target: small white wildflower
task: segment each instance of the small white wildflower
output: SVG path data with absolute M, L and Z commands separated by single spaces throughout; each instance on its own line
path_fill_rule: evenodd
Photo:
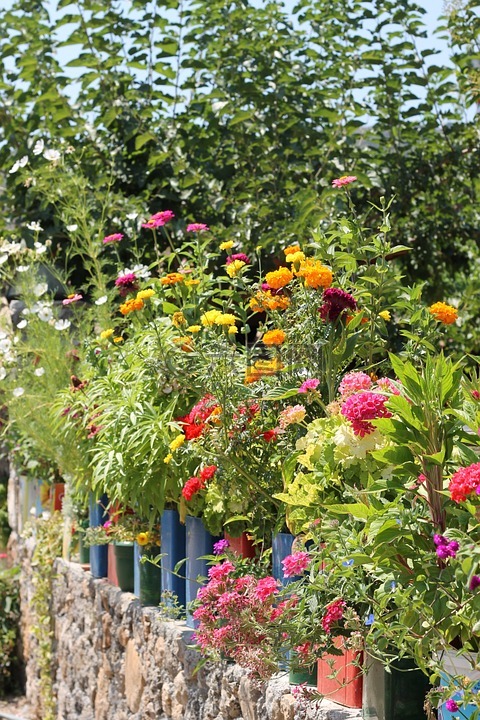
M 67 329 L 71 326 L 71 322 L 68 320 L 64 319 L 62 320 L 57 320 L 54 325 L 55 329 L 62 331 Z
M 43 229 L 39 222 L 33 221 L 35 222 L 27 223 L 26 227 L 30 230 L 34 232 L 39 232 L 43 231 Z
M 95 301 L 96 306 L 100 306 L 104 304 L 108 301 L 108 296 L 104 295 L 105 296 L 102 296 Z
M 14 389 L 12 394 L 13 394 L 14 397 L 21 397 L 24 393 L 25 392 L 24 388 L 20 387 L 18 387 Z
M 76 224 L 66 225 L 66 230 L 69 232 L 74 232 L 78 229 L 78 225 Z
M 48 291 L 48 284 L 46 283 L 38 283 L 34 286 L 33 290 L 34 294 L 36 297 L 40 297 Z M 25 315 L 25 310 L 24 313 Z
M 4 264 L 9 258 L 9 256 L 8 254 L 4 254 L 0 256 L 0 265 Z
M 43 153 L 45 145 L 43 139 L 40 139 L 36 141 L 36 142 L 33 149 L 33 154 L 35 155 L 39 155 Z
M 46 244 L 38 243 L 40 242 L 35 242 L 34 245 L 35 250 L 37 255 L 40 255 L 46 252 L 47 251 L 47 247 Z
M 134 220 L 138 217 L 138 213 L 136 212 L 131 212 L 133 213 L 128 213 L 126 216 L 126 218 L 130 220 Z
M 19 272 L 25 272 L 29 270 L 29 266 L 27 265 L 20 265 L 15 269 Z
M 54 149 L 48 149 L 44 151 L 43 156 L 46 160 L 55 164 L 56 163 L 60 160 L 61 156 L 60 152 Z
M 1 368 L 0 366 L 0 381 L 4 379 L 7 375 L 6 369 L 2 366 Z
M 26 319 L 22 319 L 17 325 L 18 330 L 19 329 L 23 329 L 27 327 L 28 323 Z
M 133 272 L 138 278 L 146 280 L 150 278 L 151 273 L 147 265 L 138 264 L 133 267 L 131 271 L 125 269 L 125 273 L 129 272 Z
M 0 340 L 0 354 L 4 354 L 8 353 L 11 349 L 11 342 L 10 338 L 6 337 L 1 339 Z
M 28 162 L 28 156 L 26 155 L 19 160 L 17 160 L 9 171 L 9 174 L 13 174 L 17 172 L 20 168 L 24 167 Z
M 35 369 L 34 374 L 35 376 L 40 377 L 44 375 L 45 373 L 45 369 L 42 367 L 38 367 L 40 368 Z
M 52 319 L 53 315 L 51 308 L 47 307 L 43 306 L 45 307 L 40 308 L 38 312 L 38 317 L 41 321 L 45 322 L 49 322 Z

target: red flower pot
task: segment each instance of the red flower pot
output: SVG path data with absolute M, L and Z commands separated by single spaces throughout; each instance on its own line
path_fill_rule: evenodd
M 108 579 L 113 586 L 119 587 L 119 585 L 116 568 L 116 560 L 114 546 L 111 542 L 108 545 Z
M 229 543 L 231 551 L 236 555 L 243 558 L 249 558 L 253 559 L 256 555 L 255 551 L 255 547 L 251 539 L 245 532 L 239 537 L 233 537 L 224 531 L 224 537 Z
M 362 659 L 362 653 L 346 650 L 340 655 L 324 655 L 318 662 L 318 675 L 317 686 L 318 692 L 325 696 L 329 699 L 350 708 L 362 708 L 363 675 L 358 664 Z M 338 649 L 343 648 L 343 638 L 339 637 L 333 642 Z M 327 678 L 333 674 L 335 674 L 335 678 Z

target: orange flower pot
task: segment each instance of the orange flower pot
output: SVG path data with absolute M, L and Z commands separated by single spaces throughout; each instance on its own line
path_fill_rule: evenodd
M 346 650 L 340 655 L 324 655 L 318 662 L 318 673 L 317 686 L 318 692 L 327 697 L 328 699 L 350 708 L 362 708 L 363 675 L 358 665 L 362 660 L 362 653 Z M 339 637 L 334 640 L 335 647 L 342 649 L 344 644 L 343 638 Z M 335 678 L 327 677 L 335 674 Z
M 236 555 L 243 558 L 248 558 L 252 559 L 256 556 L 254 544 L 248 535 L 244 533 L 239 537 L 233 537 L 224 531 L 224 537 L 229 543 L 231 551 Z

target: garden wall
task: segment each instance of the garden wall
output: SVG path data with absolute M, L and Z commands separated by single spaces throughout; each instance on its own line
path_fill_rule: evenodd
M 318 707 L 311 704 L 296 707 L 285 675 L 279 675 L 265 687 L 256 686 L 238 665 L 223 663 L 207 664 L 195 672 L 200 656 L 190 647 L 191 631 L 182 622 L 163 619 L 157 608 L 143 608 L 135 596 L 121 591 L 105 580 L 96 580 L 79 565 L 57 559 L 52 598 L 54 617 L 55 652 L 54 663 L 55 687 L 58 700 L 58 720 L 224 720 L 348 720 L 361 717 L 360 711 L 348 710 L 325 700 Z M 29 567 L 29 546 L 21 553 L 24 570 L 22 587 L 23 632 L 27 665 L 27 696 L 34 708 L 38 706 L 39 681 L 30 629 L 28 603 L 31 590 Z

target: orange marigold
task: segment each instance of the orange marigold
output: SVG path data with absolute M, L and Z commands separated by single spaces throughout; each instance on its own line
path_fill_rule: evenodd
M 184 281 L 184 275 L 180 273 L 174 272 L 168 274 L 162 278 L 160 278 L 160 283 L 163 285 L 173 285 Z
M 283 295 L 274 295 L 269 291 L 260 291 L 250 300 L 249 307 L 255 312 L 260 312 L 268 310 L 284 310 L 288 308 L 290 304 L 290 299 Z
M 192 352 L 193 348 L 193 338 L 190 336 L 182 336 L 173 339 L 173 342 L 178 345 L 180 345 L 182 351 L 187 352 Z
M 267 273 L 266 277 L 266 281 L 269 286 L 274 289 L 280 289 L 287 285 L 294 278 L 293 274 L 287 267 L 282 267 L 277 270 Z
M 287 247 L 287 248 L 283 249 L 285 250 L 283 251 L 286 256 L 292 254 L 297 253 L 295 252 L 300 252 L 301 250 L 300 246 L 298 244 Z
M 279 345 L 283 344 L 286 338 L 286 334 L 283 330 L 279 329 L 274 329 L 266 332 L 263 336 L 262 341 L 265 345 L 270 346 Z
M 331 286 L 333 278 L 333 274 L 331 269 L 324 265 L 319 261 L 312 258 L 308 258 L 301 263 L 296 275 L 304 279 L 305 286 L 316 289 L 321 288 L 325 289 Z
M 454 323 L 458 317 L 458 312 L 454 307 L 443 302 L 436 302 L 429 307 L 429 311 L 432 316 L 438 321 L 448 325 Z
M 144 305 L 143 300 L 137 298 L 133 298 L 128 300 L 119 307 L 120 312 L 125 316 L 134 311 L 143 309 Z

